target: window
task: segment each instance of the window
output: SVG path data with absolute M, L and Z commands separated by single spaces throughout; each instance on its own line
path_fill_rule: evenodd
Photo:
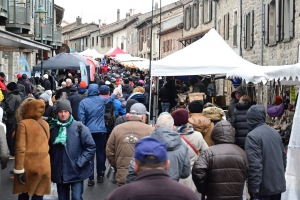
M 220 18 L 218 21 L 218 25 L 217 30 L 219 34 L 220 36 L 221 34 L 221 24 L 222 20 Z
M 99 41 L 99 36 L 96 36 L 96 45 L 98 45 Z
M 212 19 L 212 0 L 202 0 L 202 23 L 207 23 L 211 21 Z
M 294 1 L 296 0 L 284 0 L 286 1 L 282 1 L 282 7 L 285 9 L 282 9 L 283 13 L 283 25 L 282 23 L 283 29 L 283 38 L 284 42 L 286 41 L 290 41 L 294 36 L 294 24 L 295 18 L 294 20 L 295 12 L 295 8 Z
M 107 37 L 107 46 L 111 46 L 111 38 L 109 37 Z
M 116 37 L 116 44 L 115 44 L 117 48 L 118 46 L 118 37 Z
M 195 3 L 192 5 L 191 20 L 192 27 L 196 28 L 199 24 L 199 3 Z
M 122 51 L 124 48 L 124 43 L 122 41 L 121 46 Z
M 92 46 L 94 46 L 94 37 L 92 37 Z
M 184 18 L 184 22 L 185 30 L 189 30 L 191 27 L 191 7 L 189 6 L 188 5 L 185 9 Z
M 254 10 L 250 10 L 244 17 L 244 48 L 248 50 L 249 50 L 253 47 L 254 43 L 254 29 L 253 25 L 254 17 Z
M 225 40 L 229 40 L 229 13 L 228 13 L 224 15 L 224 38 Z
M 139 33 L 139 51 L 142 51 L 143 49 L 143 30 L 140 30 Z
M 88 38 L 86 36 L 86 48 L 88 45 Z
M 234 12 L 233 23 L 233 46 L 237 46 L 237 35 L 238 23 L 237 19 L 238 21 L 237 17 L 238 19 L 237 11 Z
M 167 52 L 172 51 L 172 39 L 168 39 L 170 40 L 165 40 L 163 43 L 163 52 Z
M 105 39 L 103 38 L 101 38 L 101 47 L 105 47 Z
M 150 27 L 148 27 L 148 31 L 146 32 L 148 32 L 147 39 L 147 47 L 150 48 L 151 44 L 150 37 L 151 31 Z

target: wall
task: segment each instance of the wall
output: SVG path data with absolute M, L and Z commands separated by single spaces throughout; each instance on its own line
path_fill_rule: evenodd
M 181 49 L 182 49 L 182 45 L 178 40 L 182 35 L 182 30 L 180 29 L 178 30 L 177 30 L 167 34 L 161 36 L 161 58 L 163 58 Z M 164 42 L 165 41 L 169 40 L 172 39 L 172 50 L 166 51 L 164 52 L 163 46 Z
M 126 51 L 126 48 L 128 43 L 128 39 L 126 35 L 128 35 L 125 33 L 127 33 L 126 29 L 123 29 L 114 33 L 113 34 L 113 47 L 118 47 L 124 51 Z M 123 45 L 123 49 L 121 48 L 122 38 L 123 36 L 124 38 Z

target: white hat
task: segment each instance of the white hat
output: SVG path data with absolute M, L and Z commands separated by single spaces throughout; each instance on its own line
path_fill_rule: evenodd
M 105 82 L 106 85 L 110 85 L 112 83 L 108 81 L 105 81 Z
M 48 79 L 48 74 L 43 75 L 44 78 L 47 79 Z

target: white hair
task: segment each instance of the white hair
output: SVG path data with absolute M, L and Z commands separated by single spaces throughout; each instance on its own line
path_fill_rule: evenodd
M 172 129 L 174 125 L 174 120 L 171 115 L 167 114 L 165 114 L 160 116 L 159 116 L 156 123 L 156 126 L 160 128 L 167 128 Z
M 72 83 L 72 80 L 69 78 L 67 78 L 66 80 L 66 84 L 68 81 L 68 83 Z
M 61 84 L 62 86 L 66 86 L 66 82 L 62 82 Z

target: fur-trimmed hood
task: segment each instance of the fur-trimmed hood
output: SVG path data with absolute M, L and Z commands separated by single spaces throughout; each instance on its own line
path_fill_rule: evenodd
M 21 120 L 23 120 L 25 112 L 24 109 L 26 104 L 31 101 L 36 99 L 33 97 L 27 97 L 27 98 L 23 100 L 23 101 L 20 105 L 16 112 L 16 115 L 15 116 L 17 121 L 17 125 Z

